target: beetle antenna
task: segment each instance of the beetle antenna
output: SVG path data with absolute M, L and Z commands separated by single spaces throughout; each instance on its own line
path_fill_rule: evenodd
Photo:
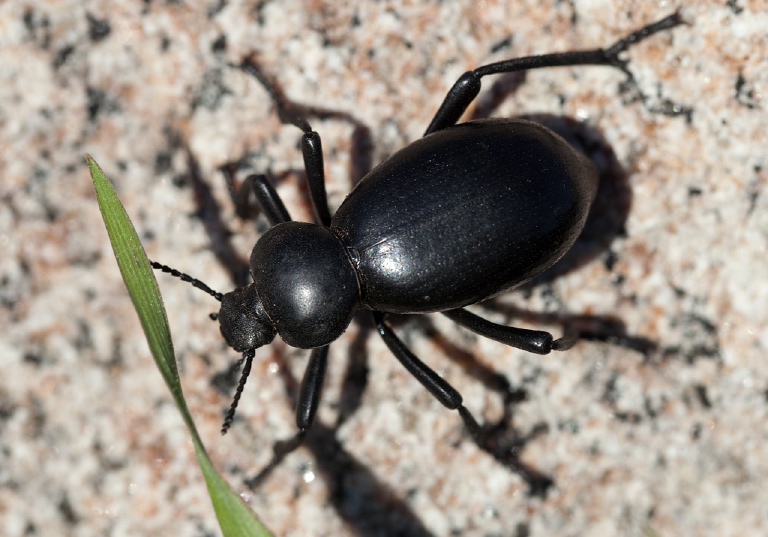
M 209 294 L 220 302 L 222 301 L 223 295 L 220 293 L 212 289 L 201 281 L 166 265 L 152 261 L 150 261 L 151 266 L 155 269 L 171 275 L 191 284 L 195 287 Z
M 238 404 L 248 377 L 250 373 L 255 353 L 255 349 L 249 349 L 244 352 L 241 359 L 235 364 L 235 369 L 244 363 L 244 365 L 238 385 L 230 407 L 223 423 L 221 430 L 222 435 L 226 434 L 232 424 Z

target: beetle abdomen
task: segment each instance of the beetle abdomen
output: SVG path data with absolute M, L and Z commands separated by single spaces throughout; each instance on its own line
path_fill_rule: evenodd
M 332 226 L 348 247 L 358 267 L 364 305 L 375 310 L 404 313 L 419 313 L 451 309 L 478 302 L 521 284 L 557 261 L 571 246 L 582 229 L 597 188 L 597 174 L 591 162 L 559 136 L 538 124 L 518 119 L 495 119 L 470 122 L 436 132 L 410 145 L 374 168 L 356 187 L 334 215 Z

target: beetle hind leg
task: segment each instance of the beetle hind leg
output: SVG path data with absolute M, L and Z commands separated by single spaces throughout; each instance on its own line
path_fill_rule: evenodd
M 384 312 L 373 312 L 374 317 L 379 333 L 390 350 L 400 362 L 440 403 L 450 410 L 457 410 L 476 445 L 491 455 L 502 464 L 522 477 L 529 486 L 532 495 L 544 496 L 553 483 L 551 479 L 522 463 L 514 451 L 499 449 L 492 440 L 488 429 L 480 425 L 470 412 L 463 404 L 463 399 L 459 392 L 427 365 L 411 352 L 384 321 Z
M 536 354 L 548 354 L 552 351 L 568 350 L 576 343 L 577 338 L 571 335 L 555 340 L 550 333 L 543 331 L 524 329 L 497 324 L 482 318 L 464 309 L 463 308 L 440 312 L 458 324 L 480 335 L 498 342 Z
M 620 54 L 641 41 L 659 32 L 681 25 L 685 23 L 678 11 L 658 21 L 649 24 L 619 40 L 611 46 L 606 48 L 555 53 L 516 58 L 485 65 L 463 74 L 454 84 L 447 94 L 426 131 L 425 136 L 455 124 L 480 92 L 481 86 L 481 78 L 488 75 L 524 71 L 534 69 L 563 66 L 600 65 L 616 68 L 627 74 L 629 85 L 633 85 L 634 77 L 627 67 L 627 61 L 620 58 Z M 689 107 L 672 105 L 668 111 L 668 115 L 690 115 L 691 111 Z M 640 98 L 645 101 L 644 95 L 640 94 Z

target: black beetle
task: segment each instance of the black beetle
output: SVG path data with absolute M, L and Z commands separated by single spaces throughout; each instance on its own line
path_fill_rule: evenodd
M 222 295 L 197 280 L 157 262 L 152 266 L 181 278 L 206 291 L 223 302 L 217 317 L 228 345 L 243 354 L 244 370 L 222 432 L 230 425 L 257 348 L 272 341 L 277 333 L 289 345 L 313 350 L 301 387 L 297 412 L 298 435 L 284 445 L 282 456 L 299 445 L 313 421 L 322 389 L 328 346 L 346 330 L 356 309 L 371 309 L 380 334 L 396 358 L 446 407 L 458 411 L 477 444 L 485 448 L 479 424 L 463 406 L 461 394 L 409 351 L 384 321 L 385 313 L 417 314 L 439 312 L 472 331 L 514 347 L 541 354 L 568 348 L 572 341 L 554 340 L 550 333 L 497 325 L 462 309 L 522 284 L 554 264 L 573 244 L 583 227 L 597 189 L 597 174 L 592 162 L 559 136 L 543 126 L 521 119 L 486 119 L 454 125 L 479 92 L 483 75 L 555 66 L 604 65 L 619 68 L 632 78 L 620 54 L 644 38 L 683 23 L 677 12 L 622 39 L 609 48 L 524 57 L 482 66 L 461 76 L 448 93 L 423 137 L 395 154 L 366 174 L 331 218 L 326 199 L 321 139 L 247 58 L 240 67 L 258 79 L 272 95 L 282 122 L 303 130 L 302 150 L 313 205 L 319 224 L 293 222 L 266 175 L 250 175 L 242 186 L 253 190 L 272 227 L 256 243 L 249 262 L 254 283 Z M 504 461 L 530 483 L 541 485 L 541 479 L 516 461 Z

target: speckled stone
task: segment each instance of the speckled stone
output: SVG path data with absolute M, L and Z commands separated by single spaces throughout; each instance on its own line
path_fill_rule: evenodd
M 252 52 L 292 101 L 319 108 L 311 124 L 323 136 L 331 206 L 337 206 L 365 169 L 421 135 L 449 86 L 465 70 L 505 58 L 606 45 L 679 7 L 690 24 L 656 36 L 629 51 L 630 67 L 649 100 L 635 103 L 618 91 L 622 73 L 599 67 L 542 70 L 525 76 L 488 78 L 472 115 L 530 115 L 565 127 L 603 170 L 604 192 L 596 226 L 558 276 L 500 298 L 480 311 L 493 320 L 562 333 L 563 325 L 586 323 L 587 329 L 624 329 L 620 342 L 583 341 L 566 352 L 540 357 L 477 338 L 441 317 L 392 320 L 396 330 L 418 354 L 463 393 L 468 408 L 487 423 L 501 422 L 506 441 L 522 440 L 521 460 L 556 481 L 546 498 L 530 496 L 524 482 L 470 442 L 457 415 L 442 408 L 389 354 L 364 315 L 332 348 L 329 375 L 316 432 L 253 492 L 243 484 L 268 462 L 273 442 L 293 434 L 293 412 L 287 395 L 306 362 L 306 354 L 277 342 L 259 352 L 233 428 L 223 439 L 217 432 L 232 393 L 215 384 L 236 358 L 207 316 L 217 302 L 178 280 L 160 276 L 186 395 L 214 463 L 277 535 L 542 536 L 688 535 L 722 537 L 768 534 L 768 360 L 768 171 L 768 7 L 764 0 L 652 2 L 624 0 L 437 2 L 376 1 L 186 2 L 16 0 L 0 4 L 0 465 L 0 535 L 212 536 L 220 532 L 183 425 L 155 367 L 117 270 L 95 200 L 83 155 L 92 154 L 113 181 L 151 257 L 198 277 L 222 292 L 232 289 L 265 222 L 238 220 L 217 167 L 245 156 L 242 172 L 271 170 L 295 219 L 311 218 L 296 128 L 281 126 L 265 91 L 230 65 Z M 492 381 L 497 372 L 527 396 L 504 412 L 504 395 Z M 669 102 L 693 107 L 688 120 L 659 113 Z

